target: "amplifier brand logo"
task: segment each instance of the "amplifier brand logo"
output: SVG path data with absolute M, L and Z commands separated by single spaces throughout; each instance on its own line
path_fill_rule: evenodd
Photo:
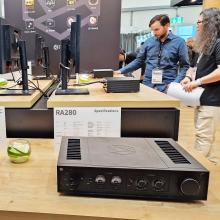
M 77 111 L 75 110 L 56 110 L 56 115 L 63 116 L 73 116 L 77 114 Z
M 113 154 L 122 155 L 131 155 L 136 153 L 136 151 L 134 147 L 127 145 L 113 145 L 109 147 L 109 152 Z

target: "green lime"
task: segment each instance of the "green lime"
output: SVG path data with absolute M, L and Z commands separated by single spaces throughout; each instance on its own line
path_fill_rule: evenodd
M 4 86 L 8 84 L 8 81 L 6 79 L 2 78 L 0 78 L 0 87 Z
M 88 83 L 89 82 L 91 78 L 90 75 L 86 74 L 80 74 L 79 77 L 79 83 Z
M 31 152 L 31 150 L 29 142 L 25 140 L 19 139 L 18 140 L 14 140 L 9 143 L 7 150 L 8 155 L 11 161 L 15 163 L 21 163 L 27 161 L 29 159 Z

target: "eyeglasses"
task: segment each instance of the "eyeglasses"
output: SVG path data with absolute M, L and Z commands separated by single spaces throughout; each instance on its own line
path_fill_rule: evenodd
M 197 25 L 201 24 L 202 23 L 204 22 L 202 21 L 197 21 Z

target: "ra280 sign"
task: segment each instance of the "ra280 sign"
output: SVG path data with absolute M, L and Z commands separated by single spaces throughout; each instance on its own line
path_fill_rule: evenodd
M 74 109 L 67 109 L 69 110 L 65 109 L 67 110 L 59 109 L 60 110 L 56 109 L 55 112 L 57 113 L 54 113 L 58 116 L 73 116 L 77 114 L 77 111 Z
M 76 109 L 56 109 L 55 112 L 56 116 L 72 116 L 77 115 L 77 113 Z M 97 113 L 120 113 L 119 109 L 111 109 L 102 108 L 98 109 L 94 109 L 94 111 L 92 112 Z

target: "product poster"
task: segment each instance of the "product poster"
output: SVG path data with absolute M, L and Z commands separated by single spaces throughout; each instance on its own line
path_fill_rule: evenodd
M 77 13 L 81 16 L 80 43 L 80 73 L 85 73 L 97 68 L 102 69 L 118 69 L 118 55 L 120 47 L 120 34 L 121 0 L 5 0 L 5 18 L 7 23 L 21 30 L 22 34 L 22 39 L 26 40 L 27 58 L 32 62 L 33 70 L 34 70 L 33 75 L 41 75 L 43 70 L 39 68 L 35 68 L 37 63 L 36 54 L 36 36 L 42 37 L 44 46 L 49 47 L 50 72 L 55 75 L 60 71 L 59 67 L 61 52 L 61 40 L 65 39 L 70 37 L 71 23 L 75 21 Z

